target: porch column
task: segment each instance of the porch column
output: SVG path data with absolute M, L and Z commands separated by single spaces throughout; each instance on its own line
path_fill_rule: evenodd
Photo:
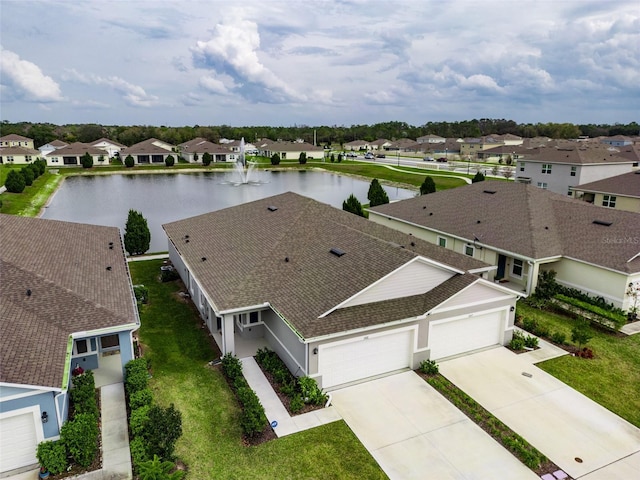
M 234 333 L 234 322 L 232 314 L 226 314 L 223 316 L 222 329 L 222 342 L 223 348 L 222 355 L 229 353 L 233 356 L 235 352 Z
M 539 263 L 535 262 L 531 263 L 530 264 L 528 260 L 528 277 L 526 294 L 531 295 L 535 290 L 537 286 L 538 277 L 539 273 Z

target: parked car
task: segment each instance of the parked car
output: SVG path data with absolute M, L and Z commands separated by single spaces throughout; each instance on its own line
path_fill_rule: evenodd
M 379 158 L 386 158 L 385 154 L 377 154 L 376 157 Z
M 441 157 L 437 159 L 437 162 L 447 162 L 447 158 L 445 157 Z
M 371 153 L 369 152 L 365 154 L 364 158 L 367 159 L 374 159 L 374 155 Z
M 427 161 L 432 162 L 430 161 L 434 161 L 436 160 L 432 157 L 426 156 L 428 157 L 424 157 L 423 161 Z
M 346 157 L 351 158 L 357 158 L 357 154 L 352 152 L 346 154 Z

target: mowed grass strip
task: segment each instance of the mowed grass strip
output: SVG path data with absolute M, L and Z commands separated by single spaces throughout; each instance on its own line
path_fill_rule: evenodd
M 202 329 L 197 312 L 190 302 L 183 301 L 177 294 L 182 284 L 178 282 L 159 283 L 161 259 L 129 263 L 134 284 L 144 284 L 149 290 L 149 304 L 142 308 L 140 336 L 146 357 L 150 359 L 153 375 L 150 385 L 158 402 L 165 406 L 172 403 L 183 413 L 183 435 L 177 443 L 176 454 L 188 467 L 188 479 L 210 479 L 214 478 L 235 479 L 381 479 L 388 478 L 344 422 L 340 421 L 251 447 L 244 446 L 238 420 L 240 412 L 237 402 L 221 373 L 206 364 L 219 354 L 212 348 L 206 329 Z
M 612 334 L 591 327 L 593 337 L 587 345 L 594 351 L 595 359 L 585 359 L 568 355 L 536 364 L 537 366 L 636 426 L 640 428 L 640 335 L 625 336 Z M 517 309 L 518 314 L 535 320 L 541 325 L 547 326 L 551 332 L 562 332 L 566 334 L 567 341 L 571 341 L 571 332 L 576 320 L 554 312 L 535 309 L 519 301 Z

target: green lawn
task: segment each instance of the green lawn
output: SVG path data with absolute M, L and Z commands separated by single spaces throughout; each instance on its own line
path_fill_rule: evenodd
M 324 479 L 381 479 L 388 478 L 343 421 L 333 423 L 251 447 L 244 446 L 238 421 L 239 411 L 236 400 L 220 372 L 207 366 L 207 362 L 219 355 L 212 348 L 205 329 L 201 329 L 198 315 L 190 303 L 184 303 L 176 295 L 180 285 L 176 282 L 158 283 L 160 261 L 131 262 L 130 267 L 134 284 L 143 284 L 148 287 L 150 300 L 141 313 L 140 339 L 145 348 L 145 356 L 151 360 L 153 377 L 150 384 L 157 401 L 165 406 L 173 402 L 182 413 L 183 423 L 183 435 L 177 444 L 176 453 L 189 469 L 188 479 L 222 478 L 227 479 L 263 479 L 286 478 Z
M 24 216 L 36 216 L 40 210 L 46 203 L 50 196 L 55 190 L 62 178 L 60 175 L 53 175 L 47 171 L 42 175 L 33 181 L 33 185 L 24 188 L 26 189 L 20 194 L 6 192 L 1 195 L 2 205 L 0 212 L 10 214 Z
M 536 364 L 541 368 L 633 424 L 640 428 L 640 335 L 626 336 L 619 336 L 592 328 L 593 337 L 587 345 L 595 352 L 595 358 L 590 360 L 568 355 Z M 564 332 L 570 341 L 573 319 L 556 313 L 538 310 L 518 302 L 517 313 L 536 320 L 542 325 L 548 326 L 550 330 Z

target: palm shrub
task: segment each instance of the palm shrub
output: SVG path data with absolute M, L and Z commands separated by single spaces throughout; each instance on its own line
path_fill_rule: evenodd
M 185 472 L 177 470 L 173 472 L 171 471 L 175 469 L 175 464 L 169 461 L 163 461 L 156 455 L 152 458 L 154 459 L 143 462 L 138 465 L 138 478 L 141 480 L 181 480 L 183 477 Z

